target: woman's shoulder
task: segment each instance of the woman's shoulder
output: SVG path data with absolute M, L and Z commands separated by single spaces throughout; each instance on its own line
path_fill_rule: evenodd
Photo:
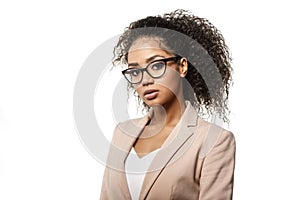
M 208 121 L 208 120 L 203 119 L 199 117 L 198 120 L 198 126 L 203 127 L 205 127 L 209 132 L 210 133 L 221 133 L 225 135 L 228 135 L 230 137 L 234 137 L 233 133 L 225 127 L 225 124 L 224 126 L 221 124 L 216 123 Z
M 225 128 L 220 125 L 201 119 L 199 119 L 198 128 L 198 134 L 204 134 L 204 137 L 202 141 L 200 157 L 204 157 L 210 153 L 213 149 L 218 148 L 222 146 L 226 146 L 227 147 L 231 146 L 235 147 L 235 138 L 233 133 L 229 130 Z
M 126 137 L 136 137 L 137 135 L 143 128 L 147 122 L 148 121 L 148 117 L 146 116 L 144 117 L 142 117 L 125 120 L 120 122 L 116 123 L 115 128 L 113 134 L 113 140 L 114 140 Z
M 142 117 L 141 117 L 129 119 L 119 122 L 116 124 L 116 128 L 140 128 L 148 121 L 148 117 L 146 116 Z

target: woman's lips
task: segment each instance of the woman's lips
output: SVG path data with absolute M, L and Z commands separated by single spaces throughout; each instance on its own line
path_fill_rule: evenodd
M 154 90 L 152 89 L 150 90 L 146 90 L 144 93 L 144 95 L 145 99 L 150 100 L 155 99 L 156 98 L 158 94 L 158 90 Z

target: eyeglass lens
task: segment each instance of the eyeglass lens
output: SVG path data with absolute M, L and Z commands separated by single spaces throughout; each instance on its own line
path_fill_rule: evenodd
M 132 83 L 137 83 L 143 80 L 143 71 L 145 71 L 153 78 L 158 78 L 164 74 L 166 65 L 164 61 L 158 61 L 156 62 L 150 63 L 147 67 L 143 68 L 133 68 L 126 71 L 124 75 L 125 75 L 127 80 Z

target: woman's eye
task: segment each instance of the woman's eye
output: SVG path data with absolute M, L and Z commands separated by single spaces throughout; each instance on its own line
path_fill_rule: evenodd
M 151 67 L 151 69 L 155 70 L 159 70 L 163 68 L 165 64 L 163 63 L 165 62 L 156 62 L 158 63 L 153 63 Z
M 130 71 L 131 76 L 138 76 L 140 74 L 140 70 L 134 70 Z

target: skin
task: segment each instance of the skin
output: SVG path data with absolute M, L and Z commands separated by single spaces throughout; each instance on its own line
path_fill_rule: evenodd
M 188 66 L 186 58 L 182 58 L 179 63 L 172 61 L 168 62 L 165 74 L 159 78 L 153 78 L 145 72 L 141 83 L 133 85 L 141 99 L 149 106 L 153 108 L 153 114 L 150 121 L 146 126 L 139 137 L 134 144 L 134 148 L 140 158 L 141 157 L 161 147 L 168 136 L 180 119 L 185 109 L 185 103 L 183 95 L 182 80 L 185 76 L 187 72 Z M 142 38 L 133 43 L 128 54 L 128 63 L 130 68 L 145 67 L 149 62 L 160 59 L 172 57 L 175 55 L 165 50 L 161 49 L 161 44 L 158 40 L 146 38 Z M 145 91 L 154 90 L 154 92 L 149 96 L 145 95 Z

